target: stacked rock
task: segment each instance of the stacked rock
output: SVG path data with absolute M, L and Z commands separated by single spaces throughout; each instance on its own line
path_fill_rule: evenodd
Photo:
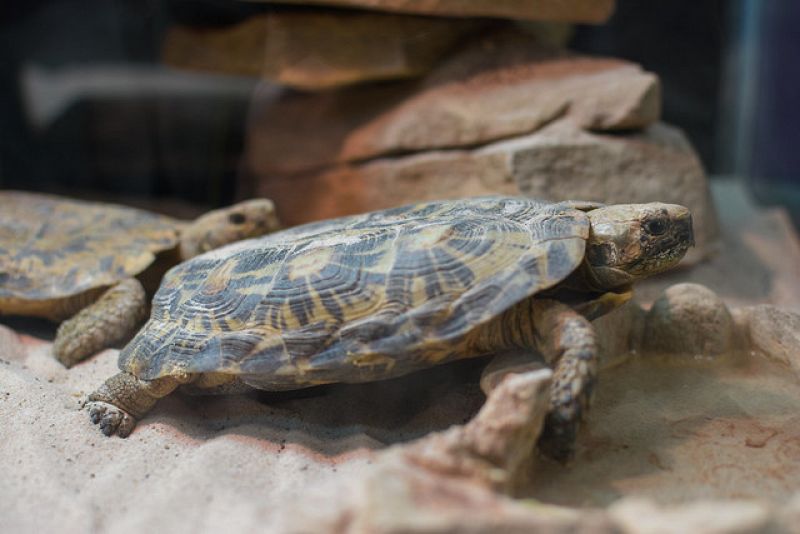
M 613 0 L 519 0 L 515 1 L 405 0 L 280 0 L 280 4 L 312 4 L 316 6 L 276 7 L 232 26 L 210 29 L 179 27 L 171 29 L 164 50 L 165 61 L 175 66 L 256 76 L 283 89 L 252 100 L 241 186 L 243 194 L 273 197 L 285 222 L 294 224 L 425 200 L 492 194 L 519 194 L 548 199 L 584 199 L 613 203 L 659 201 L 684 204 L 693 211 L 698 254 L 706 253 L 718 230 L 702 166 L 682 132 L 660 122 L 660 89 L 658 76 L 626 61 L 577 55 L 563 48 L 565 23 L 601 23 L 611 15 Z

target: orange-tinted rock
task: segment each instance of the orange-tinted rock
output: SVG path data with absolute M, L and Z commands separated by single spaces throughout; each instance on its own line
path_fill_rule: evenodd
M 645 127 L 658 119 L 660 112 L 660 93 L 658 77 L 629 62 L 614 59 L 581 57 L 542 48 L 531 36 L 518 32 L 502 32 L 476 43 L 444 62 L 419 83 L 391 84 L 355 87 L 335 92 L 318 94 L 290 94 L 262 103 L 256 102 L 248 142 L 250 164 L 257 173 L 294 173 L 339 162 L 363 160 L 387 154 L 417 152 L 434 149 L 472 146 L 535 131 L 561 115 L 569 115 L 583 128 L 598 130 L 625 130 Z
M 661 355 L 665 354 L 676 355 L 693 359 L 713 359 L 730 353 L 736 342 L 734 322 L 730 312 L 721 298 L 712 291 L 701 284 L 689 283 L 680 283 L 670 287 L 655 301 L 646 316 L 643 339 L 644 349 Z
M 649 500 L 641 498 L 629 498 L 619 501 L 610 507 L 608 513 L 620 531 L 631 534 L 647 534 L 657 532 L 698 532 L 728 534 L 749 532 L 753 533 L 769 531 L 772 524 L 770 516 L 774 513 L 768 507 L 756 502 L 744 500 L 715 501 L 707 500 L 690 503 L 680 506 L 661 506 Z
M 162 60 L 167 64 L 178 68 L 250 76 L 260 76 L 263 70 L 264 57 L 266 46 L 266 22 L 263 17 L 255 17 L 238 24 L 222 27 L 208 27 L 174 26 L 167 32 L 162 49 Z
M 164 61 L 176 67 L 261 77 L 267 80 L 303 89 L 322 89 L 369 80 L 405 78 L 421 75 L 466 32 L 478 26 L 478 22 L 466 20 L 450 20 L 404 15 L 358 12 L 326 11 L 280 11 L 252 17 L 238 24 L 219 28 L 174 27 L 169 31 L 163 50 Z
M 749 321 L 749 334 L 753 348 L 772 360 L 780 363 L 793 371 L 800 380 L 800 314 L 773 306 L 767 305 L 754 306 L 748 311 Z
M 695 153 L 680 131 L 662 124 L 656 124 L 639 133 L 622 135 L 591 133 L 578 128 L 571 120 L 565 119 L 552 124 L 538 132 L 470 150 L 446 150 L 402 157 L 380 159 L 362 164 L 341 165 L 328 170 L 293 176 L 260 175 L 256 194 L 274 199 L 281 219 L 290 225 L 308 221 L 390 207 L 416 201 L 494 194 L 518 194 L 555 200 L 582 199 L 614 203 L 631 203 L 657 201 L 687 205 L 693 212 L 696 244 L 693 254 L 705 254 L 718 232 L 715 212 L 711 204 L 704 172 Z
M 479 16 L 516 19 L 592 23 L 601 23 L 607 20 L 613 11 L 615 4 L 614 0 L 438 0 L 260 0 L 266 3 L 306 4 L 332 5 L 357 8 L 456 17 L 474 17 Z

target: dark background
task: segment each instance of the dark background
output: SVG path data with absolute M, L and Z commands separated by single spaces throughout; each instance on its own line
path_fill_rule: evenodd
M 255 11 L 275 8 L 248 2 L 200 1 L 66 0 L 5 3 L 0 9 L 0 187 L 63 192 L 179 198 L 213 207 L 233 201 L 249 98 L 256 81 L 237 77 L 199 90 L 191 74 L 155 70 L 164 33 L 171 23 L 231 24 Z M 684 129 L 698 151 L 707 170 L 714 175 L 737 175 L 762 202 L 785 204 L 797 218 L 800 208 L 797 174 L 800 170 L 800 113 L 793 100 L 800 92 L 800 3 L 795 0 L 657 0 L 649 2 L 618 0 L 615 14 L 605 26 L 578 26 L 570 47 L 588 53 L 630 59 L 661 76 L 664 100 L 663 119 Z M 70 77 L 96 76 L 103 66 L 123 69 L 112 74 L 113 84 L 96 80 L 96 90 L 66 98 L 58 105 L 53 105 L 52 91 L 69 94 Z

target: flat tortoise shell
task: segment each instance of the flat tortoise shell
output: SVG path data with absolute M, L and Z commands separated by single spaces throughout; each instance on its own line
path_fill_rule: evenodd
M 559 204 L 550 205 L 525 199 L 487 198 L 460 202 L 434 202 L 316 223 L 253 240 L 244 241 L 181 264 L 168 273 L 153 300 L 153 315 L 143 330 L 121 355 L 120 367 L 145 380 L 173 374 L 218 372 L 238 375 L 251 385 L 274 390 L 334 382 L 362 382 L 391 377 L 463 356 L 458 342 L 465 334 L 521 300 L 563 280 L 582 260 L 590 225 L 584 213 Z
M 205 214 L 194 221 L 184 221 L 138 209 L 114 204 L 85 201 L 45 194 L 16 191 L 0 191 L 0 314 L 42 317 L 61 323 L 52 351 L 62 363 L 69 366 L 122 339 L 130 338 L 146 315 L 146 292 L 140 281 L 154 290 L 167 267 L 218 246 L 278 229 L 278 224 L 273 203 L 266 199 L 256 199 Z
M 663 204 L 607 206 L 578 202 L 551 203 L 515 197 L 489 197 L 450 201 L 437 201 L 305 225 L 260 238 L 243 241 L 193 258 L 169 270 L 154 298 L 151 319 L 119 355 L 120 372 L 90 397 L 92 418 L 107 433 L 127 434 L 154 402 L 185 382 L 201 389 L 233 382 L 267 390 L 293 389 L 334 382 L 365 382 L 393 377 L 452 360 L 487 354 L 514 347 L 538 349 L 555 368 L 549 428 L 556 429 L 551 454 L 560 457 L 570 454 L 576 423 L 588 402 L 594 375 L 596 349 L 593 330 L 587 318 L 604 312 L 626 299 L 604 297 L 617 288 L 625 296 L 632 281 L 675 265 L 692 241 L 691 218 L 685 207 Z

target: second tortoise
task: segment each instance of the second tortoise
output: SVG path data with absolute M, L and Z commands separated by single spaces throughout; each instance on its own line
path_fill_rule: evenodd
M 549 455 L 563 461 L 571 456 L 579 420 L 588 407 L 595 376 L 597 346 L 590 319 L 625 301 L 633 281 L 676 265 L 693 242 L 690 213 L 682 206 L 658 204 L 608 206 L 578 202 L 552 203 L 511 196 L 432 202 L 305 225 L 257 239 L 247 240 L 197 257 L 170 270 L 155 296 L 150 320 L 119 356 L 120 371 L 89 397 L 90 416 L 106 434 L 127 435 L 156 401 L 184 383 L 195 388 L 285 390 L 337 382 L 357 383 L 386 379 L 458 359 L 486 355 L 516 347 L 540 352 L 554 369 L 551 405 L 539 446 Z
M 167 267 L 222 245 L 279 229 L 273 203 L 266 199 L 246 201 L 230 207 L 210 212 L 193 221 L 184 221 L 138 209 L 112 204 L 75 200 L 50 195 L 13 191 L 0 191 L 0 314 L 43 317 L 60 323 L 53 349 L 56 356 L 64 365 L 70 366 L 102 349 L 132 336 L 147 313 L 147 296 L 142 283 L 156 287 Z

